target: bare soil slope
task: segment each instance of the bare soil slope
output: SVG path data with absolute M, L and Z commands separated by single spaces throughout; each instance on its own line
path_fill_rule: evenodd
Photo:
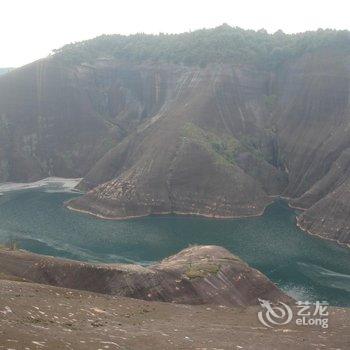
M 226 350 L 239 349 L 265 350 L 348 349 L 350 344 L 350 310 L 331 308 L 330 315 L 330 328 L 326 330 L 313 327 L 299 327 L 292 324 L 283 327 L 267 328 L 260 324 L 257 317 L 260 307 L 238 308 L 231 308 L 215 306 L 195 306 L 143 301 L 28 283 L 0 280 L 0 348 L 20 350 L 26 349 L 79 350 L 114 349 L 132 350 L 203 349 L 222 349 Z

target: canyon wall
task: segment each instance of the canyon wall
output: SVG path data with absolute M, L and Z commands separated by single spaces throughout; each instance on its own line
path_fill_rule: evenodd
M 349 187 L 350 157 L 350 109 L 349 104 L 350 58 L 349 49 L 327 47 L 286 59 L 272 69 L 256 64 L 233 64 L 214 62 L 201 66 L 197 66 L 147 60 L 136 62 L 102 56 L 87 63 L 68 64 L 58 57 L 52 56 L 6 74 L 0 78 L 0 181 L 30 181 L 49 176 L 84 177 L 79 186 L 86 194 L 68 203 L 69 208 L 106 218 L 117 219 L 164 213 L 196 214 L 211 217 L 235 217 L 259 215 L 277 194 L 287 198 L 291 205 L 305 210 L 298 220 L 300 226 L 312 233 L 344 243 L 350 243 L 350 202 Z

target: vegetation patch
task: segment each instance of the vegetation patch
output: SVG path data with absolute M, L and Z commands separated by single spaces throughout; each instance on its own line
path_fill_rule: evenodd
M 190 265 L 187 271 L 186 269 L 185 275 L 190 279 L 198 278 L 202 278 L 215 274 L 215 275 L 219 272 L 220 268 L 220 265 L 209 263 L 199 263 L 197 264 L 190 264 Z
M 243 135 L 242 137 L 240 147 L 241 145 L 241 151 L 247 151 L 253 155 L 256 159 L 261 160 L 267 160 L 268 162 L 272 161 L 270 159 L 266 159 L 265 154 L 261 151 L 261 146 L 257 140 L 253 137 L 249 135 Z
M 227 135 L 219 136 L 209 131 L 205 131 L 192 123 L 186 123 L 184 127 L 184 137 L 189 139 L 205 148 L 208 152 L 215 156 L 215 157 L 218 162 L 226 164 L 226 165 L 235 163 L 235 158 L 239 150 L 240 146 L 239 142 L 231 136 Z
M 249 135 L 243 135 L 240 140 L 238 140 L 231 136 L 226 134 L 219 136 L 210 131 L 206 131 L 197 126 L 192 123 L 186 123 L 184 126 L 183 133 L 184 137 L 204 147 L 209 153 L 213 155 L 218 163 L 224 165 L 232 165 L 236 163 L 237 156 L 241 153 L 248 152 L 258 160 L 272 161 L 267 159 L 262 149 L 261 141 L 260 141 Z

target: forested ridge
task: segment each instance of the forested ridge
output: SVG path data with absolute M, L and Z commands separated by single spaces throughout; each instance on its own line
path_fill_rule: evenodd
M 69 44 L 55 51 L 55 57 L 62 59 L 68 63 L 76 64 L 86 62 L 91 62 L 98 58 L 106 58 L 125 59 L 133 61 L 151 61 L 170 62 L 179 64 L 204 66 L 210 63 L 256 64 L 268 67 L 274 67 L 290 58 L 325 47 L 350 52 L 350 32 L 325 29 L 296 34 L 286 34 L 281 31 L 270 34 L 265 30 L 254 31 L 241 29 L 224 24 L 212 29 L 204 29 L 178 34 L 162 34 L 154 35 L 141 33 L 127 36 L 123 35 L 103 35 L 90 40 Z

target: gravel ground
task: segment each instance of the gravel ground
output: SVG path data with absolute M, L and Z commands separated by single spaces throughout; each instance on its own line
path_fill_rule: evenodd
M 291 325 L 271 329 L 263 326 L 259 322 L 257 316 L 260 307 L 234 308 L 215 306 L 193 306 L 168 303 L 152 302 L 67 289 L 15 281 L 0 280 L 0 349 L 19 350 L 50 349 L 54 350 L 67 349 L 95 349 L 136 349 L 162 350 L 169 349 L 231 349 L 251 349 L 268 350 L 279 349 L 288 350 L 308 349 L 346 350 L 350 348 L 350 309 L 330 308 L 330 325 L 329 329 Z

